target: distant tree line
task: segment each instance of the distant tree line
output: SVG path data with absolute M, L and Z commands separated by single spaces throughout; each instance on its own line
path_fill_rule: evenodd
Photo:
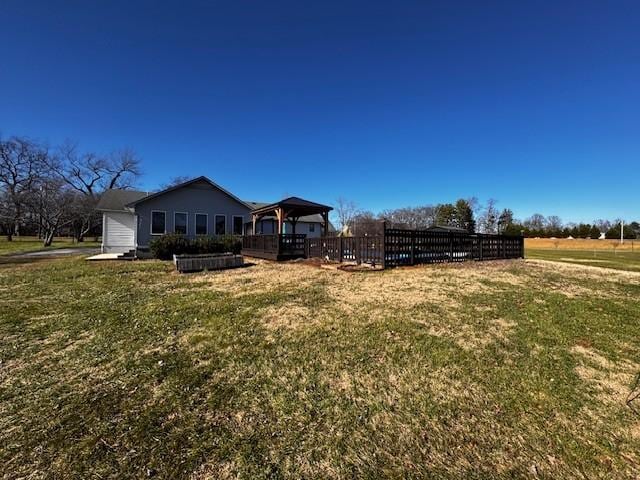
M 95 208 L 101 196 L 106 190 L 116 188 L 129 188 L 140 174 L 140 162 L 133 151 L 126 149 L 113 152 L 107 155 L 101 155 L 91 152 L 81 152 L 76 144 L 69 142 L 54 148 L 23 137 L 12 137 L 5 140 L 0 137 L 0 233 L 10 241 L 17 235 L 34 235 L 43 240 L 44 246 L 49 246 L 55 235 L 66 234 L 81 242 L 86 235 L 100 233 L 101 218 Z
M 516 219 L 512 210 L 508 208 L 498 209 L 496 200 L 490 199 L 482 206 L 476 197 L 465 199 L 459 199 L 454 203 L 447 203 L 385 210 L 379 213 L 358 209 L 354 202 L 339 199 L 336 205 L 338 226 L 348 234 L 358 235 L 380 233 L 383 220 L 389 228 L 424 229 L 434 226 L 441 226 L 462 228 L 470 233 L 521 235 L 528 237 L 548 237 L 599 238 L 603 232 L 607 238 L 620 239 L 620 220 L 597 220 L 592 223 L 565 223 L 557 216 L 545 216 L 537 213 L 523 220 Z M 640 238 L 640 222 L 625 222 L 624 231 L 624 239 Z

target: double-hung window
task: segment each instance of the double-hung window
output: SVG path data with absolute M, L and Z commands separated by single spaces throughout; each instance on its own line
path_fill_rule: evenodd
M 233 216 L 233 235 L 243 235 L 243 231 L 244 217 L 242 216 Z
M 195 216 L 195 235 L 208 235 L 208 214 L 196 213 Z
M 215 215 L 215 235 L 225 235 L 226 233 L 226 216 L 224 215 Z
M 151 211 L 151 235 L 162 235 L 166 233 L 166 213 L 163 211 Z
M 186 235 L 188 226 L 188 214 L 184 212 L 174 212 L 174 233 L 179 234 Z

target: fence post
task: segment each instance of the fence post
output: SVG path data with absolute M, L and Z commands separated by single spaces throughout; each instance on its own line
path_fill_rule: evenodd
M 452 262 L 453 260 L 453 253 L 454 249 L 453 242 L 453 233 L 451 232 L 449 232 L 449 248 L 450 252 L 449 261 Z
M 381 263 L 382 265 L 382 269 L 386 269 L 386 221 L 383 221 L 382 224 L 382 249 L 381 247 L 382 255 Z
M 481 234 L 478 234 L 479 248 L 479 257 L 482 262 L 483 259 L 483 239 Z
M 338 238 L 338 248 L 339 252 L 338 253 L 338 259 L 339 263 L 342 263 L 343 261 L 343 237 L 341 236 L 339 237 Z
M 415 265 L 415 236 L 416 232 L 415 231 L 411 231 L 410 236 L 410 246 L 411 250 L 410 255 L 410 261 L 411 265 Z

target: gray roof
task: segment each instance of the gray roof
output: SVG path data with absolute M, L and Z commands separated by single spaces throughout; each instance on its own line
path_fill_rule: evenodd
M 140 191 L 117 189 L 111 189 L 105 191 L 101 196 L 96 208 L 98 210 L 105 211 L 128 211 L 126 205 L 141 199 L 149 195 L 149 193 Z
M 469 232 L 465 229 L 460 227 L 444 225 L 434 225 L 425 229 L 428 231 L 442 232 L 461 233 L 467 233 Z
M 303 216 L 299 217 L 299 222 L 310 223 L 323 223 L 323 219 L 321 214 L 312 214 L 314 215 Z M 246 201 L 243 202 L 250 206 L 253 210 L 267 206 L 273 204 L 273 202 L 266 202 Z M 261 220 L 274 220 L 277 218 L 274 216 L 262 216 Z M 329 224 L 329 231 L 335 231 L 335 228 L 330 221 Z

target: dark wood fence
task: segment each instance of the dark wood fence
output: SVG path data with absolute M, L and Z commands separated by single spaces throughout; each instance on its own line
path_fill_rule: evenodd
M 320 258 L 332 261 L 341 262 L 345 262 L 366 263 L 380 266 L 384 265 L 384 236 L 364 236 L 360 237 L 332 237 L 306 238 L 306 249 L 305 256 L 308 258 Z
M 524 257 L 524 237 L 516 236 L 473 234 L 396 229 L 385 229 L 385 266 L 412 265 L 424 263 L 456 262 L 468 260 L 482 260 L 520 258 Z
M 482 260 L 520 258 L 524 257 L 524 238 L 517 236 L 470 234 L 398 229 L 384 229 L 384 235 L 353 237 L 323 237 L 306 239 L 305 254 L 306 258 L 322 258 L 330 261 L 343 262 L 368 263 L 385 267 L 428 263 L 459 262 L 469 260 Z
M 245 255 L 276 260 L 282 260 L 303 257 L 324 259 L 337 262 L 350 262 L 371 264 L 384 267 L 421 264 L 426 263 L 459 262 L 469 260 L 484 260 L 518 258 L 524 257 L 524 238 L 519 236 L 491 235 L 442 232 L 423 230 L 385 229 L 383 235 L 348 237 L 330 237 L 308 238 L 302 234 L 264 235 L 247 236 L 243 237 L 242 253 Z

